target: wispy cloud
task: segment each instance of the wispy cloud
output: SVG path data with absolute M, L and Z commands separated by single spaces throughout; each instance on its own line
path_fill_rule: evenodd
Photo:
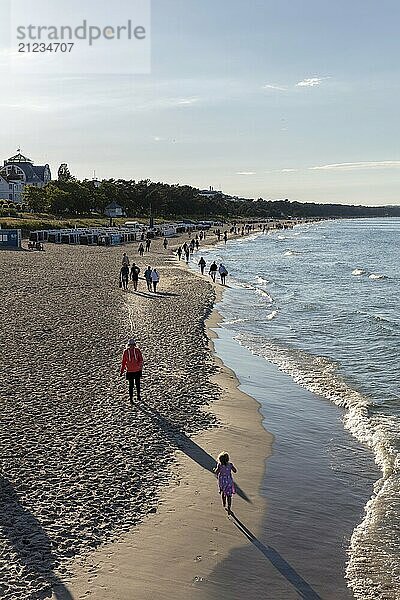
M 194 104 L 198 102 L 200 98 L 194 97 L 190 97 L 192 98 L 179 98 L 174 101 L 170 102 L 172 106 L 186 106 Z
M 279 86 L 272 84 L 266 84 L 262 86 L 262 89 L 267 89 L 281 91 L 287 91 L 287 88 L 285 87 Z
M 250 171 L 240 171 L 235 173 L 237 174 L 235 175 L 240 175 L 249 176 L 256 175 L 256 172 Z
M 56 94 L 52 97 L 40 93 L 29 95 L 25 94 L 23 100 L 19 101 L 8 100 L 7 97 L 0 99 L 0 109 L 7 109 L 18 110 L 26 112 L 51 112 L 56 113 L 68 109 L 86 109 L 103 110 L 107 107 L 119 108 L 117 110 L 131 113 L 137 113 L 158 112 L 176 109 L 186 109 L 201 101 L 199 97 L 151 97 L 147 95 L 138 96 L 134 98 L 127 92 L 105 94 L 101 90 L 95 95 L 86 94 L 81 96 L 72 93 L 69 95 L 60 96 Z
M 265 171 L 265 173 L 272 174 L 276 173 L 274 174 L 291 173 L 297 172 L 301 169 L 293 168 L 285 168 L 281 169 L 274 169 Z
M 338 170 L 345 171 L 358 170 L 381 169 L 400 169 L 400 160 L 391 160 L 389 161 L 365 161 L 357 162 L 341 163 L 329 164 L 318 166 L 309 167 L 309 170 Z
M 318 86 L 325 80 L 329 79 L 331 77 L 315 77 L 311 78 L 306 78 L 300 81 L 296 84 L 296 87 L 314 87 Z
M 43 113 L 47 113 L 52 111 L 53 107 L 50 102 L 36 103 L 30 101 L 22 102 L 0 102 L 0 109 L 7 109 L 21 111 L 25 113 L 29 111 L 34 112 Z
M 331 78 L 330 76 L 324 76 L 322 77 L 318 77 L 306 78 L 296 83 L 291 83 L 286 86 L 273 84 L 271 83 L 267 83 L 261 86 L 261 89 L 266 90 L 279 91 L 284 92 L 288 92 L 298 87 L 316 87 L 320 86 L 322 82 Z

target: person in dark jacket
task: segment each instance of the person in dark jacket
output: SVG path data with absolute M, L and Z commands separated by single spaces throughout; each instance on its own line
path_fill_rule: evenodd
M 151 266 L 148 266 L 144 273 L 144 275 L 146 282 L 148 291 L 152 292 L 152 280 L 151 273 L 152 275 L 152 270 Z
M 138 287 L 138 284 L 140 269 L 135 263 L 133 263 L 131 269 L 130 273 L 130 277 L 133 283 L 134 291 L 137 291 Z
M 218 267 L 217 266 L 216 262 L 214 261 L 211 265 L 209 271 L 209 273 L 214 283 L 216 280 L 216 275 Z
M 198 264 L 199 265 L 201 270 L 201 274 L 204 275 L 205 265 L 206 267 L 206 262 L 204 258 L 202 256 Z
M 128 290 L 129 270 L 129 266 L 125 264 L 126 265 L 123 265 L 120 271 L 120 281 L 122 285 L 121 287 L 126 291 Z

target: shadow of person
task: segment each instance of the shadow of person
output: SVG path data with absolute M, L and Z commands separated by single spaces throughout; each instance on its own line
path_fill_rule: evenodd
M 231 513 L 232 521 L 242 534 L 260 551 L 281 574 L 296 590 L 303 600 L 323 600 L 300 575 L 274 548 L 265 545 L 259 540 L 252 533 L 238 518 L 233 511 Z
M 156 297 L 153 292 L 148 291 L 132 290 L 132 294 L 133 293 L 137 296 L 139 296 L 145 298 L 155 299 Z
M 156 295 L 162 297 L 179 297 L 182 295 L 172 292 L 166 292 L 158 291 L 157 289 Z
M 12 559 L 7 560 L 10 568 L 15 567 L 15 562 L 19 563 L 17 585 L 19 590 L 25 585 L 24 593 L 31 587 L 33 588 L 30 599 L 39 600 L 50 597 L 52 592 L 57 600 L 73 600 L 71 593 L 54 572 L 55 558 L 49 538 L 39 522 L 28 510 L 23 507 L 13 487 L 9 481 L 0 476 L 0 528 L 12 555 Z M 12 589 L 11 576 L 6 587 L 0 583 L 0 598 L 14 598 L 15 594 Z
M 176 425 L 164 417 L 153 407 L 141 405 L 142 410 L 148 413 L 151 417 L 158 425 L 165 435 L 183 452 L 190 458 L 202 467 L 212 473 L 216 465 L 216 460 L 202 448 L 191 439 Z M 250 504 L 251 500 L 235 481 L 235 486 L 237 495 Z
M 180 294 L 178 294 L 171 292 L 163 292 L 159 291 L 155 292 L 151 291 L 131 290 L 135 295 L 140 296 L 146 298 L 155 299 L 163 297 L 180 297 Z

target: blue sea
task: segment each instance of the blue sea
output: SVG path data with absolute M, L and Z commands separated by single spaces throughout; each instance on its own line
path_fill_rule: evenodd
M 228 284 L 220 310 L 224 319 L 223 327 L 229 330 L 233 340 L 257 357 L 274 364 L 302 387 L 341 408 L 337 409 L 345 430 L 353 436 L 354 443 L 369 449 L 379 469 L 364 512 L 354 526 L 347 550 L 346 580 L 355 598 L 362 600 L 377 599 L 394 600 L 400 598 L 400 394 L 398 380 L 400 349 L 400 219 L 378 219 L 333 220 L 296 226 L 292 229 L 260 232 L 200 251 L 209 265 L 212 260 L 224 263 L 229 271 Z M 355 475 L 366 466 L 357 464 L 358 454 L 349 448 L 345 459 Z

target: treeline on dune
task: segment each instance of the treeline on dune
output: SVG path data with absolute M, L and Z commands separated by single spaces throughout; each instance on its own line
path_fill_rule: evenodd
M 275 200 L 230 198 L 221 193 L 216 193 L 212 197 L 201 195 L 200 190 L 188 185 L 169 184 L 147 180 L 140 181 L 117 179 L 104 180 L 100 182 L 88 180 L 80 181 L 68 175 L 51 182 L 43 188 L 27 186 L 24 195 L 25 207 L 34 212 L 49 213 L 56 215 L 85 215 L 104 212 L 105 207 L 114 201 L 125 209 L 127 216 L 145 217 L 151 214 L 164 218 L 191 217 L 204 218 L 217 217 L 225 219 L 245 218 L 252 219 L 299 217 L 318 217 L 322 218 L 339 217 L 369 217 L 400 216 L 400 206 L 385 206 L 369 207 L 357 205 L 314 203 L 291 201 L 287 199 Z

